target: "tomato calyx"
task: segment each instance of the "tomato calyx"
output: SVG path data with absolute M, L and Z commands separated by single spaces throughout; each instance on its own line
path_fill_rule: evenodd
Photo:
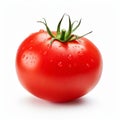
M 79 27 L 81 23 L 81 19 L 78 21 L 71 22 L 71 19 L 69 15 L 65 14 L 64 14 L 60 20 L 57 26 L 57 28 L 56 35 L 53 35 L 53 34 L 49 27 L 48 26 L 45 18 L 42 19 L 45 21 L 36 21 L 39 22 L 45 25 L 46 29 L 48 33 L 51 37 L 52 39 L 51 38 L 51 43 L 55 40 L 57 40 L 61 42 L 66 42 L 76 40 L 85 36 L 93 32 L 91 31 L 85 34 L 80 36 L 73 34 L 72 33 Z M 65 15 L 68 16 L 69 24 L 68 30 L 64 29 L 61 30 L 61 24 Z M 74 28 L 75 23 L 79 23 L 75 26 Z

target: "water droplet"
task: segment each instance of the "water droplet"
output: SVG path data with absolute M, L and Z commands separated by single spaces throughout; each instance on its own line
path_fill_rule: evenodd
M 47 49 L 49 49 L 51 46 L 52 45 L 48 43 L 47 45 Z
M 72 59 L 72 55 L 70 53 L 68 56 L 69 61 L 70 60 Z
M 37 61 L 37 56 L 31 52 L 26 52 L 28 53 L 23 54 L 22 59 L 22 61 L 24 64 L 25 65 L 30 68 L 31 68 L 36 65 L 38 60 Z
M 94 59 L 89 60 L 93 63 L 94 63 Z
M 47 51 L 45 51 L 44 50 L 43 55 L 46 55 L 47 53 Z
M 22 47 L 21 50 L 24 50 L 25 47 Z
M 59 68 L 60 67 L 64 66 L 63 65 L 61 61 L 59 62 L 58 63 Z
M 32 56 L 32 59 L 35 60 L 38 58 L 36 56 Z
M 84 50 L 86 48 L 84 46 L 80 46 L 80 50 Z
M 30 50 L 34 47 L 30 47 L 29 50 Z
M 27 61 L 28 57 L 28 56 L 26 56 L 25 58 Z
M 89 68 L 90 66 L 87 62 L 86 66 Z
M 62 44 L 58 45 L 58 47 L 63 47 L 60 45 Z
M 53 60 L 53 59 L 51 59 L 50 61 L 52 64 Z
M 78 51 L 78 54 L 79 56 L 83 55 L 82 51 Z
M 34 41 L 34 39 L 32 39 L 31 38 L 30 43 L 33 43 Z

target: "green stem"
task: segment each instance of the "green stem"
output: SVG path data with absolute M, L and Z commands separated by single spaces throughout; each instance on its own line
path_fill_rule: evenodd
M 69 36 L 71 36 L 72 30 L 72 26 L 70 16 L 68 14 L 69 22 L 69 26 L 68 31 L 67 31 L 65 36 L 65 40 L 68 40 Z
M 65 29 L 62 29 L 60 39 L 63 43 L 65 41 L 65 37 L 66 31 Z
M 59 37 L 60 33 L 60 27 L 63 19 L 65 15 L 65 13 L 60 20 L 57 27 L 57 36 L 55 37 Z

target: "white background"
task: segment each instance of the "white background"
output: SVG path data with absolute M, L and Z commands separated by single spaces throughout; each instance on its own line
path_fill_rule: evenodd
M 120 68 L 118 63 L 120 54 L 118 52 L 120 49 L 118 41 L 119 35 L 118 31 L 120 27 L 118 29 L 119 15 L 119 0 L 1 0 L 0 3 L 0 66 L 0 120 L 118 120 L 120 117 L 119 113 L 120 103 L 119 105 L 120 97 L 119 88 L 120 80 L 119 78 Z M 41 28 L 44 28 L 44 26 L 36 22 L 37 21 L 42 19 L 43 17 L 47 19 L 49 26 L 54 30 L 59 20 L 64 13 L 67 13 L 71 16 L 72 20 L 78 20 L 82 17 L 82 21 L 81 28 L 77 30 L 77 34 L 82 34 L 92 30 L 94 32 L 86 37 L 92 41 L 99 49 L 101 52 L 103 59 L 104 66 L 103 67 L 103 72 L 100 81 L 96 87 L 92 91 L 82 98 L 76 101 L 68 103 L 61 104 L 57 104 L 42 100 L 37 98 L 33 96 L 24 89 L 19 82 L 16 74 L 15 65 L 15 60 L 17 49 L 21 42 L 30 34 L 37 31 Z

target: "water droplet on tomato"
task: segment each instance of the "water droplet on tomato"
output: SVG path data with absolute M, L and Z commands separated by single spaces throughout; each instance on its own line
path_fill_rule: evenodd
M 33 43 L 34 41 L 34 39 L 32 39 L 31 38 L 30 43 Z
M 59 62 L 58 63 L 59 68 L 60 67 L 64 66 L 63 65 L 61 61 Z
M 57 46 L 60 47 L 62 47 L 62 45 Z
M 68 56 L 69 61 L 70 60 L 72 59 L 72 55 L 70 53 Z
M 87 62 L 86 66 L 89 68 L 90 66 Z
M 46 55 L 47 53 L 47 51 L 45 51 L 44 50 L 43 55 Z
M 28 56 L 26 56 L 25 58 L 27 61 L 28 57 Z
M 34 67 L 36 64 L 37 60 L 37 56 L 30 52 L 25 53 L 27 54 L 23 54 L 22 58 L 22 62 L 25 63 L 23 64 L 30 68 Z
M 78 51 L 78 52 L 79 57 L 82 53 L 82 51 Z
M 29 50 L 30 50 L 34 47 L 30 47 Z
M 25 49 L 25 46 L 24 46 L 20 49 L 23 50 Z
M 94 59 L 89 60 L 93 63 L 94 63 Z
M 50 63 L 54 62 L 53 61 L 53 59 L 50 59 Z

